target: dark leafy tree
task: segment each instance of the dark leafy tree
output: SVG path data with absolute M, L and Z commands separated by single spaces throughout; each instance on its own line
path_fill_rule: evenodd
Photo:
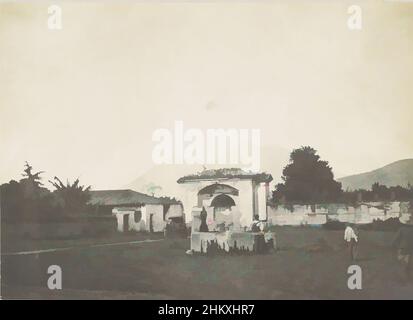
M 40 175 L 45 171 L 40 171 L 33 173 L 33 167 L 26 161 L 24 170 L 23 177 L 19 182 L 25 199 L 39 199 L 44 196 L 46 196 L 50 191 L 43 187 L 43 182 L 42 184 Z
M 88 202 L 90 198 L 89 190 L 90 186 L 85 187 L 79 184 L 79 179 L 76 179 L 72 185 L 69 181 L 65 184 L 58 178 L 54 176 L 54 181 L 50 181 L 56 190 L 52 193 L 44 187 L 40 177 L 43 171 L 33 172 L 33 167 L 26 161 L 23 174 L 23 178 L 18 182 L 13 180 L 0 186 L 0 195 L 2 215 L 1 214 L 2 221 L 22 221 L 27 222 L 31 221 L 35 222 L 48 221 L 52 221 L 86 212 Z
M 334 180 L 334 176 L 332 170 L 327 161 L 320 160 L 316 150 L 308 146 L 293 150 L 290 155 L 290 163 L 284 168 L 282 178 L 283 182 L 277 185 L 273 194 L 273 198 L 275 202 L 287 202 L 316 203 L 329 202 L 338 200 L 342 192 L 340 183 Z
M 407 187 L 397 186 L 393 186 L 389 187 L 382 185 L 378 183 L 374 183 L 371 188 L 371 190 L 359 189 L 352 191 L 347 191 L 343 192 L 342 197 L 343 202 L 351 203 L 362 202 L 381 201 L 379 202 L 388 201 L 413 201 L 413 188 L 409 183 Z
M 2 184 L 0 188 L 0 194 L 2 217 L 1 215 L 2 220 L 17 220 L 22 216 L 24 204 L 23 199 L 23 193 L 20 185 L 16 180 L 12 180 L 8 183 Z
M 40 175 L 44 172 L 41 171 L 33 173 L 33 167 L 27 162 L 26 162 L 22 176 L 24 177 L 18 182 L 13 180 L 1 186 L 1 197 L 2 217 L 6 220 L 17 220 L 36 221 L 48 216 L 53 211 L 50 205 L 50 191 L 42 186 L 42 184 Z
M 32 173 L 32 171 L 33 167 L 26 161 L 25 166 L 24 173 L 21 175 L 25 178 L 20 181 L 27 180 L 32 181 L 35 185 L 39 187 L 44 184 L 41 181 L 40 174 L 44 173 L 44 171 L 40 171 L 35 173 Z
M 59 178 L 55 176 L 53 181 L 48 180 L 55 188 L 54 194 L 57 205 L 62 209 L 65 215 L 73 215 L 81 213 L 86 210 L 87 204 L 90 198 L 90 193 L 89 193 L 91 186 L 87 186 L 81 185 L 79 179 L 76 179 L 72 184 L 67 180 L 65 185 Z

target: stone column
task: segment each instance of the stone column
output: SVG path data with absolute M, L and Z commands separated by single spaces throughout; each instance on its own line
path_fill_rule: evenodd
M 266 183 L 261 183 L 256 185 L 259 187 L 257 188 L 258 196 L 258 212 L 260 220 L 267 220 L 267 190 Z

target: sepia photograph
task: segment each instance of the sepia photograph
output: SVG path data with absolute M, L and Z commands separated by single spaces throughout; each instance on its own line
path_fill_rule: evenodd
M 412 300 L 413 292 L 413 1 L 381 0 L 201 0 L 0 1 L 0 134 L 1 300 L 157 300 L 154 318 L 170 315 L 192 318 L 198 315 L 255 315 L 258 309 L 257 300 Z M 190 300 L 202 301 L 198 308 L 190 305 Z M 208 300 L 222 301 L 209 307 Z

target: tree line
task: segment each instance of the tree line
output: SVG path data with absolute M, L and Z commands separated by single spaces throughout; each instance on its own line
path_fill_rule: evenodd
M 398 186 L 387 187 L 378 183 L 373 184 L 371 190 L 360 189 L 352 191 L 343 191 L 341 183 L 336 181 L 331 167 L 327 161 L 321 160 L 315 149 L 309 146 L 305 146 L 291 151 L 289 162 L 282 172 L 282 183 L 277 184 L 272 194 L 272 203 L 301 203 L 306 204 L 329 203 L 355 203 L 363 201 L 413 201 L 413 188 L 410 184 L 406 187 Z
M 62 218 L 67 218 L 79 216 L 87 210 L 87 204 L 90 198 L 90 186 L 81 185 L 78 178 L 71 184 L 68 180 L 65 184 L 57 177 L 48 181 L 54 190 L 51 191 L 45 187 L 42 181 L 41 175 L 44 171 L 34 172 L 32 166 L 26 161 L 22 177 L 19 181 L 13 180 L 0 186 L 2 220 L 6 220 L 10 221 L 17 220 L 33 221 L 52 220 Z

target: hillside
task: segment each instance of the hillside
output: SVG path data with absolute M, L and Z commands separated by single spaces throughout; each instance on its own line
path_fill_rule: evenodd
M 383 167 L 369 172 L 359 174 L 343 177 L 337 180 L 342 183 L 343 190 L 353 190 L 361 188 L 366 189 L 370 189 L 372 184 L 376 182 L 388 186 L 396 186 L 398 185 L 406 187 L 408 183 L 413 184 L 413 159 L 406 159 L 394 162 Z

